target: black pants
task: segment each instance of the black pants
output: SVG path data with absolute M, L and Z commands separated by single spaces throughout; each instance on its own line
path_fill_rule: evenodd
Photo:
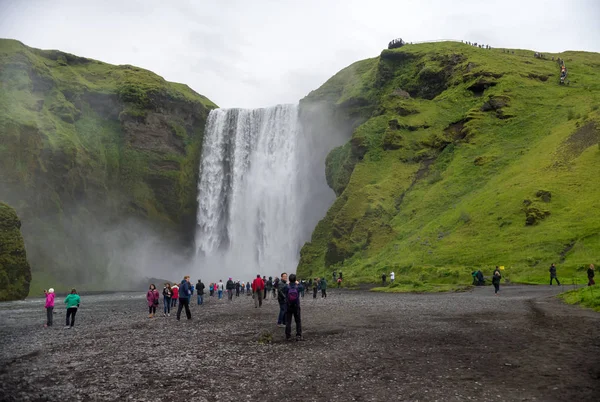
M 300 306 L 287 306 L 286 313 L 286 320 L 285 322 L 286 326 L 285 331 L 286 339 L 291 338 L 291 331 L 292 317 L 294 318 L 296 325 L 296 337 L 302 337 L 301 318 L 301 311 Z
M 180 298 L 179 300 L 179 304 L 177 314 L 177 320 L 181 319 L 180 318 L 182 309 L 185 307 L 185 310 L 187 318 L 189 321 L 191 318 L 191 313 L 189 307 L 189 299 L 187 298 Z
M 66 320 L 66 326 L 70 326 L 69 325 L 72 327 L 74 326 L 75 318 L 77 311 L 77 307 L 72 307 L 67 309 Z
M 154 306 L 149 306 L 149 314 L 155 314 L 156 312 L 156 305 L 152 305 Z
M 317 288 L 313 288 L 313 298 L 316 299 L 317 295 Z
M 551 276 L 550 281 L 550 285 L 552 285 L 554 279 L 555 281 L 556 279 L 557 284 L 560 285 L 560 283 L 557 277 L 555 276 Z
M 240 289 L 238 288 L 236 288 L 236 297 L 239 297 L 240 295 Z
M 495 289 L 495 293 L 498 293 L 499 291 L 499 287 L 500 287 L 499 283 L 493 283 L 493 285 Z
M 327 296 L 326 289 L 323 289 L 321 290 L 322 294 L 321 293 L 322 298 L 326 298 Z
M 46 308 L 47 312 L 47 326 L 52 326 L 53 322 L 53 308 L 55 307 L 48 307 Z

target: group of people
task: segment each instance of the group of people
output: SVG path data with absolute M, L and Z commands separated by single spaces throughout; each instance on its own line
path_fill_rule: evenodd
M 488 45 L 478 44 L 479 43 L 474 43 L 467 41 L 468 42 L 463 42 L 465 43 L 472 46 L 484 49 L 492 49 L 492 47 Z
M 386 286 L 387 275 L 384 271 L 381 276 L 383 286 Z M 393 284 L 395 280 L 395 273 L 392 271 L 389 276 L 390 278 L 390 284 Z
M 69 329 L 73 327 L 75 323 L 75 318 L 77 310 L 80 305 L 81 299 L 74 287 L 64 300 L 64 303 L 66 307 L 66 324 L 65 328 Z M 47 321 L 44 327 L 49 327 L 53 326 L 53 313 L 55 301 L 55 293 L 53 288 L 49 288 L 48 290 L 44 290 L 45 298 L 45 307 L 47 314 Z

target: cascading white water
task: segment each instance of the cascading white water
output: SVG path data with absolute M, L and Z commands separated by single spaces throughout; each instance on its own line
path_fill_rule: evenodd
M 306 217 L 307 203 L 311 203 L 311 188 L 319 188 L 319 197 L 323 199 L 324 173 L 314 186 L 314 162 L 318 163 L 317 170 L 324 171 L 324 154 L 322 150 L 311 152 L 311 146 L 299 124 L 297 105 L 279 105 L 271 108 L 250 110 L 236 109 L 210 111 L 205 132 L 198 190 L 198 208 L 196 241 L 197 253 L 196 265 L 200 272 L 215 274 L 219 272 L 237 279 L 248 279 L 257 274 L 274 274 L 283 270 L 294 272 L 298 261 L 300 248 L 319 218 L 323 217 L 326 207 L 315 207 L 321 211 L 312 217 Z M 328 188 L 325 204 L 329 206 L 333 198 L 333 193 Z M 316 206 L 324 203 L 315 202 Z

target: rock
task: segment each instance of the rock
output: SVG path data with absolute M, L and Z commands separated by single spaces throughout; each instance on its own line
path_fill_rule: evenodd
M 14 209 L 4 203 L 0 203 L 0 301 L 23 299 L 28 295 L 31 278 L 31 270 L 27 258 L 23 238 L 20 231 L 21 223 Z
M 536 197 L 541 199 L 542 201 L 547 203 L 551 201 L 551 197 L 552 195 L 550 191 L 543 190 L 540 190 L 536 193 Z

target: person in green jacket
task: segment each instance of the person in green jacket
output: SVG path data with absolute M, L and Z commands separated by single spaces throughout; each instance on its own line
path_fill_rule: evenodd
M 80 304 L 80 297 L 77 293 L 75 288 L 73 288 L 70 294 L 65 298 L 64 302 L 67 308 L 66 321 L 66 328 L 72 328 L 74 325 L 76 313 L 78 308 Z
M 326 298 L 327 296 L 326 289 L 327 291 L 327 280 L 326 282 L 325 278 L 322 278 L 320 282 L 321 290 L 321 294 L 322 298 Z

